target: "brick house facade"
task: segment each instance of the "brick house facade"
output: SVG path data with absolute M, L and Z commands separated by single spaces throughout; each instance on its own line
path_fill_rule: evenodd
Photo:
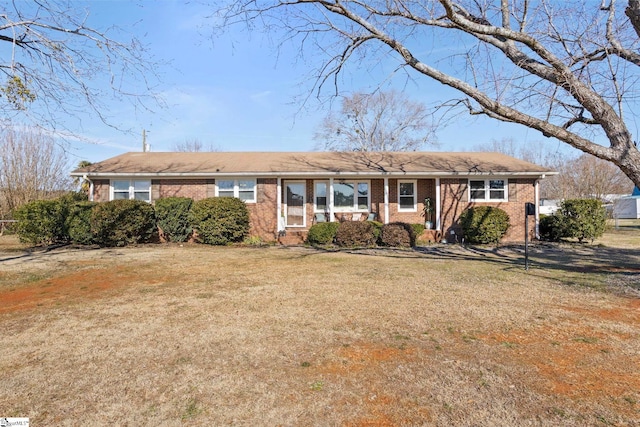
M 430 198 L 434 208 L 432 215 L 433 229 L 426 234 L 434 240 L 460 241 L 459 217 L 468 207 L 482 205 L 499 207 L 509 214 L 511 225 L 504 241 L 521 241 L 524 237 L 525 203 L 538 204 L 538 181 L 553 172 L 539 166 L 496 153 L 417 153 L 128 153 L 75 171 L 71 174 L 91 181 L 91 198 L 95 201 L 106 201 L 118 198 L 137 198 L 151 202 L 166 197 L 187 197 L 198 200 L 210 197 L 236 196 L 246 201 L 251 220 L 251 234 L 267 241 L 276 241 L 286 235 L 298 238 L 287 242 L 302 241 L 310 226 L 319 221 L 363 220 L 372 219 L 384 223 L 396 222 L 425 223 L 423 210 L 425 199 Z M 538 221 L 530 221 L 532 235 Z

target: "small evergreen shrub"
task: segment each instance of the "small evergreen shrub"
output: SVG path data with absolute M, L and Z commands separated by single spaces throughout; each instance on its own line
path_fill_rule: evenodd
M 237 198 L 224 197 L 202 199 L 193 203 L 189 215 L 189 220 L 197 234 L 197 238 L 204 243 L 214 245 L 223 245 L 235 242 L 242 242 L 244 238 L 248 235 L 250 226 L 248 209 L 243 201 Z
M 369 221 L 348 221 L 340 223 L 336 233 L 335 240 L 336 244 L 342 247 L 367 247 L 374 246 L 376 243 L 374 232 L 374 227 Z
M 307 242 L 312 245 L 325 245 L 333 243 L 336 236 L 337 230 L 341 223 L 335 222 L 324 222 L 312 225 L 309 230 L 307 237 Z
M 414 224 L 410 224 L 413 229 L 414 235 L 417 237 L 415 238 L 419 237 L 423 233 L 425 229 L 425 225 L 421 223 L 412 223 Z
M 414 229 L 410 224 L 400 222 L 396 222 L 383 225 L 381 230 L 380 243 L 385 246 L 394 247 L 414 247 L 416 237 Z
M 376 221 L 367 221 L 371 223 L 373 227 L 373 231 L 376 244 L 379 244 L 383 225 L 383 223 Z
M 556 242 L 561 240 L 566 234 L 563 228 L 562 216 L 558 214 L 554 214 L 550 215 L 540 215 L 539 224 L 539 232 L 541 240 L 554 241 Z
M 68 241 L 68 236 L 65 229 L 66 204 L 57 198 L 50 200 L 39 200 L 28 203 L 15 210 L 13 217 L 18 221 L 16 224 L 16 230 L 21 242 L 28 243 L 34 245 L 50 245 L 56 243 L 62 243 Z
M 92 202 L 84 201 L 82 202 L 77 202 L 69 206 L 65 224 L 66 229 L 70 240 L 74 243 L 86 245 L 94 243 L 94 236 L 91 229 L 91 222 L 92 210 L 96 203 Z
M 488 206 L 476 206 L 468 209 L 463 212 L 460 217 L 460 223 L 463 231 L 463 235 L 466 241 L 473 244 L 487 244 L 491 243 L 498 244 L 507 231 L 510 226 L 509 216 L 505 211 L 499 208 Z
M 581 242 L 587 239 L 592 241 L 604 233 L 606 225 L 606 210 L 600 201 L 595 199 L 570 199 L 563 201 L 560 205 L 560 212 L 562 216 L 563 228 L 565 237 L 576 238 Z
M 546 240 L 555 241 L 559 241 L 565 238 L 576 238 L 580 242 L 588 239 L 592 241 L 604 233 L 606 225 L 606 210 L 600 201 L 593 199 L 570 199 L 561 202 L 559 211 L 549 216 L 540 219 L 539 229 L 541 238 Z
M 189 214 L 193 201 L 191 198 L 179 197 L 169 197 L 160 199 L 155 202 L 156 217 L 158 226 L 162 232 L 166 240 L 172 242 L 183 242 L 189 239 L 193 230 L 189 220 Z
M 154 207 L 145 201 L 122 199 L 96 204 L 92 210 L 91 221 L 91 229 L 94 235 L 96 243 L 105 246 L 124 246 L 130 244 L 146 243 L 152 239 L 157 231 Z

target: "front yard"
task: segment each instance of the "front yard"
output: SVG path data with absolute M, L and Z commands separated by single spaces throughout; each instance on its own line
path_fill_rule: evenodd
M 29 417 L 33 425 L 333 425 L 354 426 L 448 425 L 639 425 L 640 419 L 640 256 L 635 232 L 611 232 L 593 246 L 537 245 L 532 248 L 532 268 L 524 272 L 522 247 L 483 248 L 437 245 L 415 250 L 361 250 L 332 252 L 305 248 L 220 248 L 195 245 L 149 245 L 136 248 L 81 250 L 70 247 L 26 253 L 8 236 L 0 237 L 0 378 L 0 417 Z

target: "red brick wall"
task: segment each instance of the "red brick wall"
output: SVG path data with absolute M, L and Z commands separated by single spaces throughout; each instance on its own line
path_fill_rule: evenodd
M 160 198 L 175 197 L 187 197 L 197 201 L 209 197 L 215 197 L 215 180 L 211 179 L 158 179 L 152 181 L 152 200 L 156 200 Z
M 503 241 L 522 241 L 524 237 L 524 203 L 535 201 L 535 179 L 510 179 L 508 186 L 508 202 L 488 203 L 468 203 L 468 179 L 464 179 L 441 179 L 441 228 L 445 236 L 450 240 L 455 240 L 456 236 L 461 236 L 461 230 L 458 222 L 460 214 L 466 209 L 475 205 L 484 205 L 500 207 L 509 214 L 511 226 Z M 258 236 L 267 241 L 274 241 L 277 237 L 278 214 L 277 209 L 277 179 L 273 178 L 257 179 L 257 203 L 247 203 L 251 220 L 251 234 Z M 197 200 L 215 196 L 215 181 L 211 179 L 152 179 L 152 200 L 165 197 L 190 197 Z M 417 198 L 418 204 L 416 212 L 398 212 L 398 179 L 389 179 L 389 206 L 390 222 L 400 221 L 410 223 L 423 223 L 426 219 L 422 216 L 423 202 L 426 197 L 431 197 L 435 204 L 435 179 L 417 179 Z M 371 212 L 377 213 L 377 221 L 384 222 L 384 179 L 372 179 L 370 184 Z M 314 216 L 313 208 L 314 202 L 314 180 L 308 179 L 306 183 L 307 193 L 306 210 L 307 228 L 313 224 Z M 94 180 L 94 201 L 109 201 L 109 180 Z M 532 236 L 535 229 L 535 221 L 530 217 L 530 232 Z M 454 237 L 450 233 L 451 229 L 455 231 Z M 434 213 L 433 221 L 437 220 Z
M 535 179 L 509 179 L 508 186 L 508 202 L 468 202 L 468 179 L 441 179 L 441 192 L 442 210 L 441 214 L 442 224 L 442 229 L 446 238 L 451 241 L 461 238 L 462 232 L 458 221 L 461 213 L 471 206 L 492 206 L 502 208 L 509 216 L 511 225 L 503 241 L 524 241 L 525 222 L 524 207 L 526 202 L 535 203 Z M 535 224 L 535 219 L 529 217 L 530 236 L 534 236 Z M 455 235 L 450 234 L 451 230 L 455 231 Z
M 93 200 L 96 202 L 102 202 L 109 201 L 110 193 L 110 180 L 93 180 L 93 185 L 94 189 L 93 194 Z
M 278 219 L 277 204 L 277 179 L 257 179 L 257 203 L 248 203 L 247 206 L 250 213 L 251 227 L 251 234 L 256 235 L 267 241 L 274 241 L 277 237 L 277 223 Z

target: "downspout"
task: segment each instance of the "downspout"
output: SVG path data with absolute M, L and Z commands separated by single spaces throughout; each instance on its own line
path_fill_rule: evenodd
M 441 228 L 441 203 L 440 182 L 440 178 L 436 178 L 435 183 L 435 188 L 436 192 L 435 197 L 435 208 L 436 206 L 435 216 L 436 220 L 435 225 L 435 230 L 440 232 Z
M 384 224 L 388 224 L 389 222 L 389 179 L 385 177 L 384 180 Z
M 277 220 L 277 233 L 279 236 L 281 232 L 285 230 L 283 221 L 282 202 L 282 179 L 277 177 L 277 193 L 276 198 Z
M 82 178 L 84 179 L 82 180 L 88 181 L 90 185 L 89 188 L 88 200 L 92 202 L 94 201 L 94 184 L 92 180 L 91 181 L 85 173 Z

